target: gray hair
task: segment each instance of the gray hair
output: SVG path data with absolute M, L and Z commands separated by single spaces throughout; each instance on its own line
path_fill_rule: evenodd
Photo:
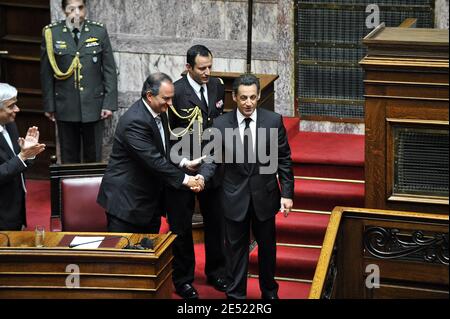
M 0 109 L 4 107 L 4 102 L 5 102 L 16 97 L 18 93 L 16 88 L 6 83 L 0 83 Z

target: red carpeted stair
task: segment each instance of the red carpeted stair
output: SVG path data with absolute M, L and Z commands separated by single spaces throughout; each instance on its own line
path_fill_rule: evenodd
M 276 216 L 277 236 L 277 280 L 281 287 L 288 284 L 293 287 L 289 299 L 307 298 L 319 256 L 321 247 L 329 220 L 329 214 L 335 206 L 345 206 L 364 207 L 364 136 L 358 135 L 308 132 L 299 132 L 299 119 L 293 118 L 284 118 L 292 154 L 293 166 L 295 178 L 294 210 L 286 219 L 281 213 Z M 249 276 L 254 281 L 258 274 L 258 246 L 251 251 L 250 257 Z
M 290 214 L 288 218 L 285 218 L 283 214 L 279 214 L 276 216 L 277 234 L 277 242 L 280 243 L 300 244 L 307 245 L 314 245 L 321 246 L 324 239 L 324 235 L 329 221 L 329 215 L 325 215 L 305 213 L 298 212 Z M 300 227 L 302 231 L 298 231 Z

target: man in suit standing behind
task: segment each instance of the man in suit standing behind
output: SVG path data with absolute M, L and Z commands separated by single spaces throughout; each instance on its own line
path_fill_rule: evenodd
M 192 114 L 197 106 L 201 109 L 203 122 L 202 127 L 203 132 L 212 125 L 214 119 L 223 113 L 225 90 L 221 79 L 210 76 L 213 60 L 213 56 L 209 49 L 202 45 L 194 45 L 187 51 L 187 74 L 174 83 L 175 88 L 174 105 L 177 115 L 169 109 L 169 119 L 172 130 L 179 128 L 186 129 L 189 125 L 189 121 L 185 118 Z M 194 246 L 192 234 L 192 218 L 195 206 L 195 194 L 188 191 L 169 188 L 168 194 L 170 198 L 177 198 L 176 202 L 169 199 L 167 203 L 168 219 L 171 230 L 178 236 L 173 246 L 174 262 L 173 282 L 179 295 L 186 299 L 197 298 L 198 294 L 193 286 L 195 262 Z M 205 271 L 207 278 L 207 282 L 220 291 L 226 291 L 223 225 L 223 214 L 218 198 L 221 181 L 220 174 L 216 174 L 203 192 L 197 194 L 200 210 L 203 217 L 205 249 Z M 197 132 L 190 132 L 190 149 L 180 154 L 183 158 L 179 164 L 187 173 L 192 174 L 196 173 L 201 162 L 197 159 L 201 153 L 195 154 L 195 149 L 202 151 Z
M 169 136 L 166 111 L 171 104 L 174 94 L 174 87 L 170 77 L 162 73 L 150 74 L 144 83 L 142 91 L 142 98 L 133 104 L 120 119 L 116 129 L 111 156 L 101 183 L 97 201 L 107 212 L 108 231 L 113 232 L 140 233 L 158 233 L 160 228 L 165 186 L 201 191 L 204 187 L 203 180 L 198 177 L 188 176 L 169 161 Z
M 17 100 L 17 90 L 13 87 L 5 83 L 0 83 L 0 231 L 5 230 L 21 230 L 26 224 L 25 197 L 26 192 L 24 176 L 23 173 L 31 163 L 30 160 L 45 150 L 45 144 L 38 144 L 39 138 L 39 132 L 37 127 L 30 127 L 25 138 L 19 138 L 19 134 L 15 122 L 16 115 L 20 110 L 16 104 Z
M 66 15 L 67 19 L 49 25 L 44 28 L 41 49 L 41 80 L 45 114 L 52 121 L 56 121 L 61 155 L 61 163 L 101 162 L 104 124 L 104 120 L 110 118 L 117 107 L 118 102 L 116 66 L 108 33 L 103 24 L 86 19 L 87 10 L 86 6 L 87 0 L 62 0 L 62 8 Z
M 257 104 L 260 97 L 260 82 L 254 75 L 246 74 L 236 79 L 233 85 L 233 99 L 237 105 L 237 110 L 225 114 L 214 122 L 213 128 L 219 130 L 222 136 L 222 146 L 225 156 L 233 159 L 222 164 L 224 168 L 223 187 L 221 198 L 224 206 L 225 224 L 225 240 L 227 259 L 227 277 L 229 284 L 226 294 L 229 299 L 244 299 L 246 295 L 250 232 L 251 228 L 258 245 L 259 283 L 263 299 L 278 299 L 278 285 L 274 278 L 276 267 L 276 243 L 275 216 L 280 209 L 287 215 L 293 206 L 294 181 L 289 147 L 286 132 L 281 115 L 264 109 L 257 109 Z M 200 173 L 207 181 L 213 174 L 219 164 L 213 162 L 201 166 Z M 269 166 L 262 160 L 268 155 Z M 278 187 L 277 174 L 281 189 Z

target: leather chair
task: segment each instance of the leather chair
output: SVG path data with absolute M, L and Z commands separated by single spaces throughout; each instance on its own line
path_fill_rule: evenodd
M 61 180 L 61 221 L 62 231 L 77 232 L 107 232 L 107 221 L 104 209 L 98 205 L 96 201 L 102 178 L 100 175 L 96 177 L 66 178 Z

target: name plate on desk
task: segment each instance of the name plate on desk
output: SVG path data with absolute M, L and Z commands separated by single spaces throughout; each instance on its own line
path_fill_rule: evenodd
M 107 248 L 115 248 L 119 241 L 120 241 L 121 237 L 115 236 L 90 236 L 68 235 L 64 235 L 64 236 L 56 247 L 66 247 L 76 249 L 86 249 Z

